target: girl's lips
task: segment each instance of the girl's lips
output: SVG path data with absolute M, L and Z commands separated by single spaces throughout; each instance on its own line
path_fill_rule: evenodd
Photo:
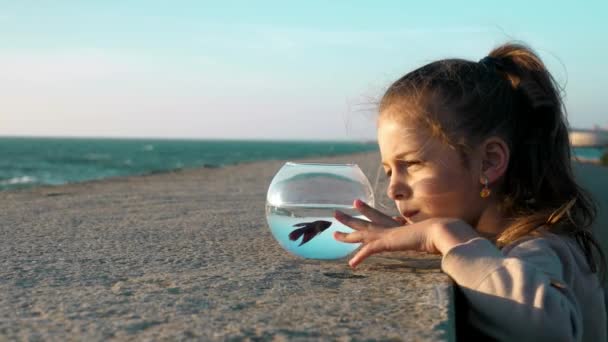
M 401 214 L 406 218 L 410 218 L 416 215 L 419 211 L 420 210 L 413 210 L 409 211 L 406 211 Z
M 402 213 L 403 216 L 408 224 L 414 224 L 414 222 L 411 218 L 420 212 L 417 210 L 413 210 L 411 211 L 406 211 Z

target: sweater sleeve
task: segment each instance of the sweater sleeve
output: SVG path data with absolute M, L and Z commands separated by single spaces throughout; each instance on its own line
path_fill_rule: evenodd
M 471 307 L 470 323 L 485 334 L 499 340 L 536 341 L 580 341 L 582 337 L 582 314 L 573 292 L 565 283 L 560 259 L 548 242 L 541 238 L 537 238 L 525 241 L 510 249 L 505 255 L 489 241 L 483 238 L 475 238 L 467 242 L 455 246 L 446 252 L 442 259 L 442 270 L 450 276 L 461 288 Z

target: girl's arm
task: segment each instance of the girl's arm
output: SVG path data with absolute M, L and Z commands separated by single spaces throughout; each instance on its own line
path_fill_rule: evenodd
M 371 221 L 355 218 L 336 210 L 334 216 L 336 220 L 357 231 L 348 234 L 340 232 L 334 233 L 334 239 L 349 243 L 363 243 L 364 245 L 349 262 L 350 267 L 355 267 L 370 255 L 385 251 L 408 250 L 415 250 L 437 254 L 443 254 L 454 246 L 468 241 L 479 236 L 473 228 L 462 220 L 447 218 L 433 218 L 414 224 L 406 224 L 404 218 L 393 218 L 384 214 L 361 201 L 357 200 L 353 203 L 357 210 Z M 447 226 L 450 229 L 442 229 Z
M 550 339 L 573 341 L 580 340 L 582 335 L 582 316 L 577 302 L 571 290 L 564 286 L 561 261 L 553 250 L 543 244 L 542 240 L 524 243 L 512 250 L 515 256 L 505 255 L 487 239 L 482 238 L 465 222 L 455 219 L 432 219 L 390 229 L 362 220 L 337 212 L 336 219 L 357 231 L 350 233 L 335 233 L 335 238 L 339 241 L 364 244 L 349 262 L 353 268 L 371 255 L 384 251 L 413 250 L 443 254 L 442 269 L 460 285 L 472 306 L 472 323 L 488 335 L 503 340 L 538 338 L 542 340 Z M 365 212 L 375 210 L 371 207 L 358 210 L 368 217 Z
M 477 238 L 453 247 L 442 258 L 442 270 L 453 278 L 461 288 L 471 306 L 469 319 L 470 323 L 486 334 L 500 340 L 533 340 L 580 341 L 582 337 L 582 314 L 573 292 L 565 283 L 562 272 L 563 267 L 560 259 L 545 239 L 541 238 L 526 241 L 518 245 L 505 255 L 486 239 Z

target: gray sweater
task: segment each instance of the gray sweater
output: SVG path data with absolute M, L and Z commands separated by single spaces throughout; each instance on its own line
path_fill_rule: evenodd
M 546 232 L 540 237 L 525 237 L 500 250 L 485 238 L 476 238 L 453 247 L 442 258 L 442 269 L 459 284 L 470 305 L 467 321 L 483 333 L 501 341 L 606 341 L 606 311 L 602 286 L 596 274 L 590 272 L 584 255 L 574 240 Z

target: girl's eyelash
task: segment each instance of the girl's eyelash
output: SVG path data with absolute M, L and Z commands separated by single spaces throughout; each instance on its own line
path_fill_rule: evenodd
M 416 160 L 413 160 L 409 161 L 403 161 L 403 162 L 406 166 L 406 168 L 411 166 L 414 165 L 420 164 L 421 162 Z M 393 171 L 389 170 L 385 172 L 387 178 L 390 178 L 392 174 L 392 172 Z

